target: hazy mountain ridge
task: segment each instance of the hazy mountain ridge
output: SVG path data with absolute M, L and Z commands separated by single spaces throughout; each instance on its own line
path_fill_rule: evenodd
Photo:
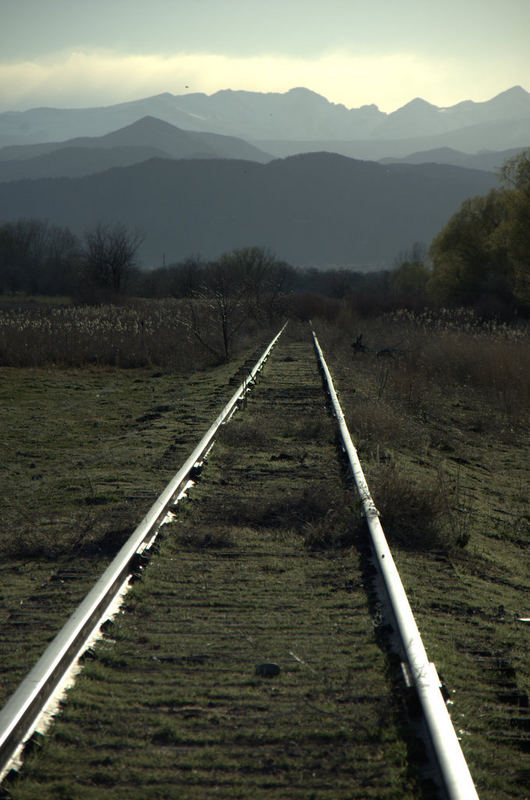
M 510 120 L 473 125 L 443 134 L 424 136 L 417 136 L 405 139 L 380 139 L 374 138 L 359 140 L 321 140 L 317 141 L 303 140 L 254 140 L 254 144 L 265 149 L 276 157 L 284 157 L 303 152 L 315 152 L 326 151 L 339 153 L 347 157 L 372 160 L 381 160 L 385 158 L 402 158 L 419 151 L 428 151 L 447 147 L 470 154 L 475 154 L 485 151 L 503 151 L 509 149 L 521 150 L 530 146 L 530 120 Z
M 188 132 L 153 117 L 145 117 L 128 126 L 100 137 L 80 137 L 64 142 L 43 143 L 28 145 L 13 145 L 0 149 L 0 181 L 45 177 L 73 177 L 102 171 L 115 166 L 125 166 L 155 157 L 188 158 L 239 158 L 262 162 L 273 159 L 268 154 L 240 139 L 215 134 Z
M 0 160 L 0 182 L 61 177 L 79 177 L 104 171 L 116 167 L 128 166 L 157 157 L 167 157 L 165 153 L 154 148 L 129 146 L 109 148 L 69 147 L 61 148 L 35 157 L 9 161 Z
M 98 222 L 118 220 L 139 229 L 146 235 L 141 255 L 146 266 L 160 265 L 163 252 L 167 260 L 178 260 L 199 253 L 210 259 L 229 249 L 250 245 L 264 245 L 292 263 L 311 265 L 347 265 L 359 268 L 391 262 L 395 255 L 420 239 L 428 243 L 465 198 L 486 192 L 497 184 L 494 174 L 442 165 L 387 165 L 358 161 L 327 153 L 318 153 L 271 161 L 267 164 L 232 159 L 188 160 L 153 159 L 133 166 L 118 168 L 81 178 L 63 178 L 8 182 L 0 185 L 0 220 L 12 220 L 22 217 L 44 218 L 80 233 Z
M 466 150 L 458 140 L 458 133 L 468 129 L 467 145 L 472 153 L 482 148 L 501 150 L 530 143 L 530 94 L 518 85 L 485 102 L 465 101 L 443 109 L 418 97 L 390 114 L 380 111 L 374 104 L 352 110 L 330 101 L 309 89 L 297 88 L 284 93 L 265 93 L 223 90 L 211 95 L 192 93 L 181 95 L 164 94 L 100 108 L 74 109 L 42 108 L 19 112 L 0 112 L 0 145 L 61 141 L 81 136 L 100 136 L 131 124 L 144 116 L 151 116 L 182 128 L 189 132 L 209 131 L 213 133 L 241 137 L 256 143 L 268 152 L 267 140 L 284 140 L 301 142 L 346 141 L 376 141 L 385 143 L 388 152 L 381 152 L 380 157 L 405 155 L 394 151 L 392 143 L 396 141 L 431 139 L 430 145 L 417 147 L 408 150 L 433 148 L 437 146 L 450 146 Z M 433 141 L 440 136 L 444 141 Z M 452 135 L 452 141 L 443 139 Z
M 514 148 L 503 151 L 482 152 L 475 154 L 470 154 L 447 147 L 432 150 L 415 152 L 401 158 L 389 158 L 381 159 L 380 163 L 396 164 L 394 163 L 420 164 L 433 163 L 450 165 L 493 172 L 499 171 L 503 164 L 509 159 L 521 153 L 522 148 Z
M 0 221 L 35 217 L 68 226 L 78 234 L 103 221 L 119 220 L 146 234 L 141 256 L 146 267 L 184 258 L 199 253 L 209 259 L 235 247 L 263 244 L 294 264 L 355 266 L 390 265 L 395 256 L 416 241 L 430 242 L 466 198 L 483 194 L 498 184 L 492 172 L 530 140 L 530 95 L 518 86 L 483 104 L 468 101 L 444 110 L 418 98 L 389 115 L 372 105 L 352 110 L 301 87 L 282 94 L 225 91 L 214 94 L 164 95 L 98 109 L 38 109 L 28 112 L 0 114 L 0 140 L 8 125 L 27 141 L 0 149 Z M 260 131 L 260 139 L 251 143 L 228 133 L 231 125 L 237 131 Z M 265 140 L 264 135 L 281 131 L 298 136 L 302 130 L 307 139 Z M 62 136 L 51 142 L 44 137 L 59 124 Z M 352 130 L 366 138 L 338 139 Z M 64 139 L 67 132 L 79 130 L 85 135 Z M 40 143 L 27 144 L 31 136 L 39 136 Z M 478 150 L 499 150 L 473 155 Z M 323 130 L 330 138 L 318 139 Z
M 416 98 L 401 108 L 388 115 L 381 130 L 382 139 L 389 135 L 393 138 L 410 138 L 411 127 L 415 125 L 420 128 L 422 135 L 439 135 L 476 125 L 525 119 L 530 119 L 530 94 L 519 86 L 515 86 L 487 101 L 482 102 L 464 101 L 450 107 L 439 107 L 431 104 L 420 98 Z
M 0 149 L 0 182 L 6 181 L 52 177 L 77 177 L 107 170 L 114 167 L 127 166 L 153 158 L 240 158 L 266 163 L 275 157 L 241 139 L 213 134 L 189 132 L 152 117 L 145 117 L 130 125 L 100 137 L 79 137 L 68 141 L 27 145 L 12 145 Z M 506 160 L 520 152 L 522 148 L 471 154 L 448 147 L 408 152 L 403 156 L 380 158 L 381 163 L 403 163 L 418 164 L 431 162 L 497 172 Z M 356 152 L 355 143 L 326 142 L 291 143 L 289 156 L 302 152 L 333 152 L 350 157 Z M 373 155 L 376 144 L 385 153 L 387 144 L 370 142 L 368 149 Z

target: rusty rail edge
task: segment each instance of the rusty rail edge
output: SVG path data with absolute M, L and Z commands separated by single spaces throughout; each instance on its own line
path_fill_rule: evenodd
M 332 380 L 316 335 L 313 330 L 314 343 L 340 432 L 342 441 L 363 507 L 370 534 L 374 556 L 381 575 L 398 630 L 409 673 L 421 704 L 426 725 L 445 790 L 450 800 L 478 800 L 478 795 L 449 714 L 441 690 L 441 683 L 434 664 L 429 661 L 407 597 L 381 525 L 378 511 L 373 501 L 356 451 L 351 438 Z
M 185 462 L 160 495 L 137 527 L 87 595 L 49 645 L 39 660 L 18 687 L 0 712 L 0 775 L 20 746 L 33 732 L 37 719 L 63 677 L 81 653 L 85 643 L 103 621 L 105 612 L 132 571 L 132 561 L 145 543 L 153 539 L 193 468 L 211 447 L 220 426 L 227 421 L 251 386 L 286 326 L 285 324 L 274 338 Z

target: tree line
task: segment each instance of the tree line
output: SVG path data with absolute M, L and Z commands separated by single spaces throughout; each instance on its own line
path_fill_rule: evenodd
M 142 236 L 121 223 L 101 224 L 86 232 L 83 238 L 78 237 L 67 228 L 53 225 L 46 221 L 35 219 L 22 219 L 0 225 L 0 290 L 1 294 L 14 293 L 73 296 L 77 299 L 105 299 L 106 295 L 118 295 L 126 291 L 128 279 L 134 274 L 136 253 L 142 241 Z
M 486 314 L 530 312 L 530 149 L 505 163 L 501 173 L 502 188 L 491 191 L 487 196 L 467 199 L 430 244 L 430 249 L 419 243 L 397 256 L 392 269 L 366 273 L 343 269 L 299 269 L 277 258 L 264 247 L 247 247 L 225 253 L 213 262 L 195 258 L 149 271 L 139 269 L 136 260 L 143 236 L 120 223 L 98 225 L 79 238 L 67 229 L 43 221 L 26 219 L 0 224 L 0 292 L 68 296 L 82 302 L 118 301 L 125 296 L 153 298 L 172 297 L 217 305 L 217 313 L 236 319 L 235 308 L 272 318 L 288 294 L 301 316 L 310 315 L 312 308 L 322 296 L 332 302 L 348 297 L 361 313 L 376 313 L 398 307 L 421 308 L 431 305 L 471 306 Z M 223 334 L 229 339 L 229 325 Z
M 265 247 L 245 247 L 221 254 L 215 261 L 193 256 L 181 262 L 149 270 L 138 269 L 136 257 L 143 238 L 138 232 L 118 223 L 98 226 L 88 231 L 80 238 L 69 230 L 41 220 L 23 219 L 0 224 L 0 295 L 65 295 L 82 302 L 117 302 L 129 296 L 148 298 L 202 298 L 223 296 L 240 305 L 244 296 L 255 314 L 258 308 L 270 318 L 284 295 L 300 295 L 299 306 L 311 306 L 311 297 L 324 296 L 336 301 L 358 293 L 360 303 L 365 295 L 369 306 L 377 297 L 383 302 L 385 296 L 415 292 L 418 284 L 411 278 L 390 279 L 390 271 L 362 272 L 340 268 L 329 269 L 297 268 L 278 258 Z M 417 257 L 418 247 L 413 247 L 411 257 Z

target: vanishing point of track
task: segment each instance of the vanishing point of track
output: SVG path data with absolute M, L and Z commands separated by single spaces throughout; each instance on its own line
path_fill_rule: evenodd
M 310 555 L 288 531 L 281 537 L 257 537 L 252 529 L 282 527 L 282 510 L 297 491 L 310 506 L 312 497 L 303 495 L 303 486 L 316 477 L 344 484 L 317 364 L 321 367 L 339 424 L 342 444 L 360 494 L 373 543 L 373 563 L 379 568 L 377 610 L 393 633 L 392 645 L 402 661 L 403 684 L 399 691 L 420 701 L 422 711 L 418 725 L 427 740 L 436 792 L 453 800 L 477 796 L 443 700 L 435 668 L 428 661 L 353 448 L 317 341 L 317 359 L 305 342 L 280 342 L 244 413 L 233 421 L 238 455 L 222 465 L 192 491 L 192 500 L 207 507 L 204 523 L 225 518 L 239 532 L 236 541 L 211 543 L 206 532 L 203 548 L 187 546 L 200 531 L 200 512 L 181 548 L 171 542 L 172 531 L 180 527 L 175 505 L 188 483 L 196 475 L 222 425 L 243 401 L 276 342 L 276 338 L 107 570 L 0 714 L 3 768 L 71 662 L 85 650 L 132 576 L 144 578 L 124 601 L 126 610 L 97 644 L 70 699 L 86 708 L 81 718 L 69 714 L 68 703 L 51 744 L 23 770 L 40 796 L 96 797 L 103 767 L 93 755 L 110 736 L 119 755 L 109 763 L 108 796 L 125 797 L 144 780 L 144 797 L 370 797 L 413 796 L 410 775 L 395 754 L 395 742 L 376 741 L 370 728 L 374 715 L 384 727 L 385 691 L 384 660 L 373 640 L 373 621 L 366 595 L 366 568 L 357 554 Z M 93 795 L 84 777 L 66 793 L 60 765 L 71 759 L 85 762 L 82 775 L 96 775 Z M 137 773 L 120 774 L 120 749 L 145 753 Z M 247 431 L 236 425 L 257 411 L 261 413 L 261 427 Z M 277 453 L 264 460 L 260 442 L 274 434 Z M 128 708 L 127 721 L 111 719 L 109 701 Z M 268 495 L 276 498 L 256 516 L 247 513 Z M 380 766 L 374 770 L 374 749 L 379 751 Z M 238 486 L 246 499 L 238 508 Z M 357 672 L 353 697 L 351 671 Z M 145 760 L 157 760 L 148 771 Z M 17 778 L 11 790 L 16 798 Z

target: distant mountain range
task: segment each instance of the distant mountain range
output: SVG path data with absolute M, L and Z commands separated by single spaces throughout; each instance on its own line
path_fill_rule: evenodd
M 498 183 L 494 173 L 506 159 L 530 145 L 530 94 L 520 87 L 515 87 L 484 103 L 465 102 L 443 109 L 417 99 L 388 115 L 372 105 L 350 110 L 306 89 L 294 89 L 283 94 L 224 91 L 213 94 L 163 95 L 103 108 L 81 109 L 38 109 L 0 114 L 0 177 L 0 222 L 25 217 L 44 218 L 80 233 L 100 222 L 119 220 L 145 233 L 141 256 L 146 267 L 199 254 L 213 259 L 226 250 L 247 245 L 264 245 L 294 264 L 351 266 L 359 269 L 390 264 L 396 255 L 418 241 L 429 242 L 466 198 L 485 193 Z
M 483 150 L 506 150 L 530 145 L 530 94 L 518 85 L 485 102 L 464 101 L 448 108 L 441 108 L 418 98 L 389 114 L 382 112 L 374 104 L 351 110 L 304 88 L 297 88 L 284 93 L 264 93 L 224 90 L 211 95 L 192 93 L 181 95 L 164 94 L 106 107 L 79 109 L 38 108 L 20 112 L 11 111 L 0 113 L 0 146 L 63 141 L 82 136 L 98 137 L 128 126 L 144 117 L 155 117 L 187 131 L 215 133 L 244 139 L 273 156 L 284 156 L 299 152 L 327 150 L 358 158 L 402 157 L 417 151 L 446 147 L 473 153 Z M 208 151 L 210 143 L 202 143 Z
M 53 177 L 80 177 L 113 168 L 133 165 L 154 158 L 192 159 L 205 158 L 234 158 L 264 163 L 273 160 L 273 156 L 239 138 L 201 132 L 185 131 L 164 121 L 149 117 L 145 117 L 128 126 L 98 137 L 79 137 L 67 141 L 7 146 L 0 149 L 0 182 Z M 521 148 L 499 151 L 488 151 L 475 154 L 465 153 L 449 147 L 411 153 L 405 156 L 381 159 L 381 163 L 437 163 L 496 172 L 507 159 L 520 152 Z M 340 143 L 328 142 L 321 151 L 341 153 Z M 311 143 L 308 152 L 315 152 L 315 143 Z
M 381 159 L 381 163 L 397 163 L 420 164 L 430 163 L 445 164 L 473 169 L 477 169 L 492 172 L 497 172 L 507 160 L 519 154 L 523 148 L 514 148 L 503 151 L 487 151 L 475 154 L 464 153 L 449 147 L 444 147 L 436 149 L 412 153 L 402 158 L 387 158 Z
M 209 133 L 184 131 L 166 122 L 150 117 L 145 117 L 124 128 L 99 137 L 81 137 L 62 142 L 45 143 L 8 146 L 0 149 L 0 181 L 49 177 L 75 177 L 103 171 L 110 168 L 131 165 L 154 157 L 171 158 L 231 158 L 251 160 L 260 163 L 271 160 L 272 156 L 238 138 Z
M 198 254 L 211 259 L 230 249 L 250 245 L 263 245 L 271 248 L 279 257 L 298 265 L 337 265 L 361 268 L 391 263 L 395 256 L 416 241 L 429 242 L 465 198 L 485 193 L 497 184 L 495 176 L 488 172 L 434 164 L 376 164 L 327 153 L 315 153 L 274 160 L 264 164 L 238 159 L 178 159 L 157 158 L 79 178 L 44 178 L 0 183 L 0 221 L 40 217 L 80 233 L 101 221 L 119 220 L 142 231 L 145 237 L 141 255 L 146 268 Z

